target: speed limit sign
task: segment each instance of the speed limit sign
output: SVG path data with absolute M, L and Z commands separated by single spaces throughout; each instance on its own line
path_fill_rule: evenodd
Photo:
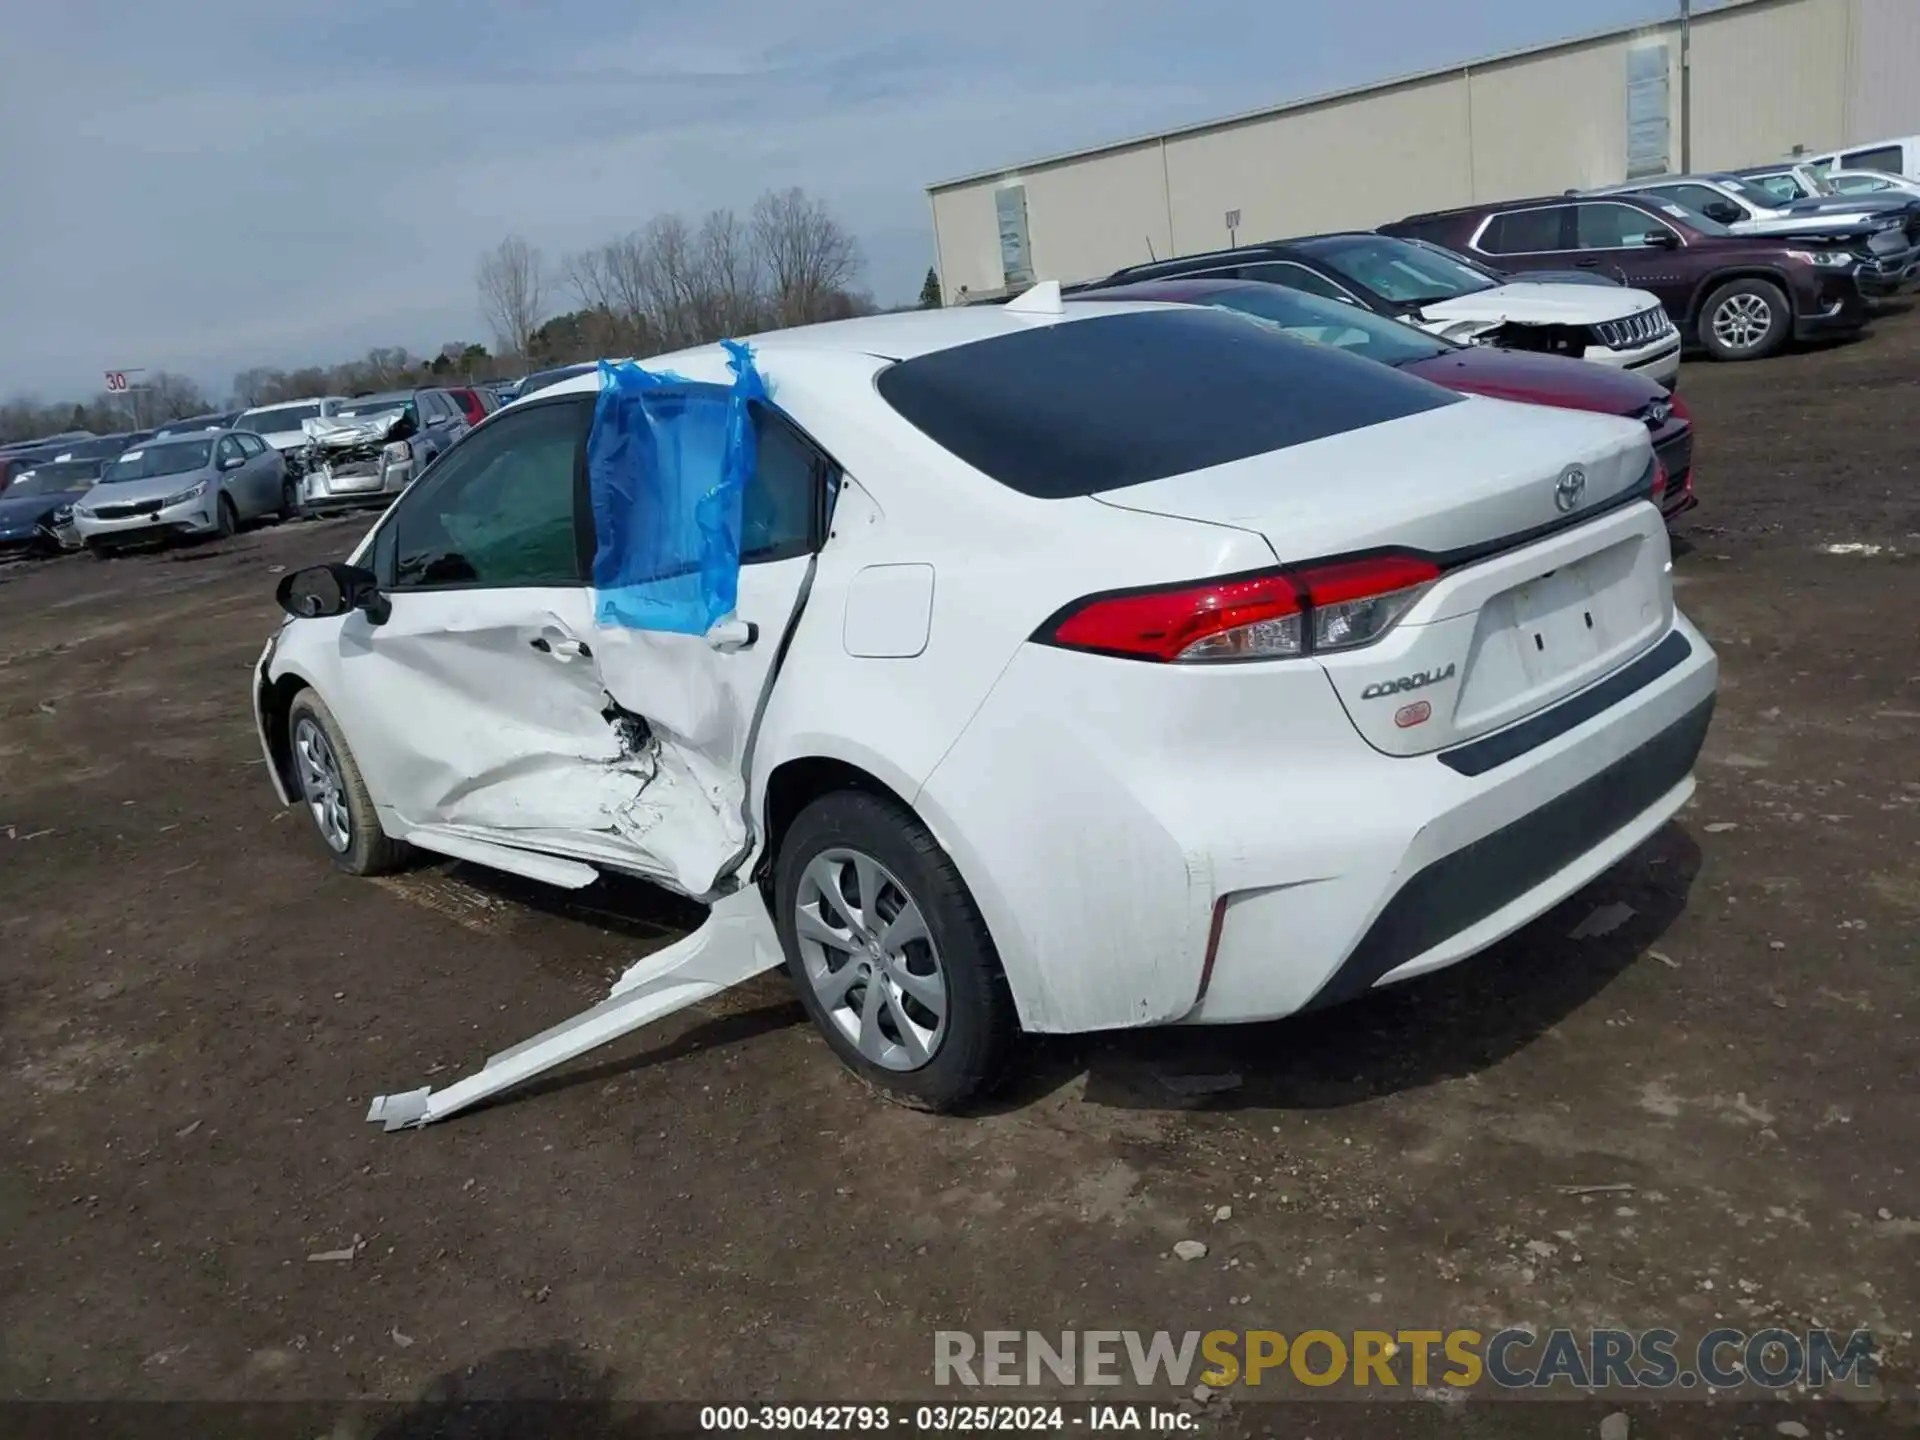
M 106 390 L 111 393 L 118 393 L 127 391 L 128 383 L 126 371 L 105 371 Z

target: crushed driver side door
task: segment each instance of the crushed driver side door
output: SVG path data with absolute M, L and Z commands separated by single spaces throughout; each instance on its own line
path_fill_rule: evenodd
M 757 399 L 750 406 L 755 461 L 743 489 L 737 598 L 734 613 L 701 635 L 601 624 L 592 639 L 598 674 L 620 709 L 644 722 L 646 751 L 656 778 L 621 820 L 622 835 L 672 871 L 676 886 L 694 897 L 707 897 L 749 857 L 755 839 L 748 807 L 753 742 L 793 627 L 804 607 L 840 473 L 831 458 L 771 404 Z
M 609 810 L 641 789 L 593 666 L 591 593 L 586 579 L 593 538 L 585 503 L 584 451 L 594 397 L 572 394 L 535 402 L 473 434 L 393 507 L 377 532 L 369 555 L 390 609 L 380 620 L 354 611 L 339 630 L 340 696 L 329 696 L 383 816 L 400 834 L 432 826 L 476 838 L 546 850 L 541 834 L 609 832 Z

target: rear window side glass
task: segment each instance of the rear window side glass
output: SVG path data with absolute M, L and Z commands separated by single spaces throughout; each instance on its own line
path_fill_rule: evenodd
M 1488 227 L 1480 243 L 1481 248 L 1491 254 L 1514 255 L 1564 250 L 1563 222 L 1569 207 L 1555 207 L 1507 212 L 1497 215 Z
M 820 489 L 829 465 L 791 426 L 764 405 L 754 401 L 752 411 L 756 435 L 755 471 L 742 496 L 741 561 L 747 564 L 788 559 L 811 552 Z
M 1025 495 L 1048 499 L 1090 495 L 1233 462 L 1457 403 L 1463 397 L 1387 367 L 1293 339 L 1229 313 L 1198 309 L 1120 314 L 1052 324 L 938 351 L 894 365 L 878 376 L 878 391 L 894 410 L 943 448 L 991 478 Z
M 1843 156 L 1840 168 L 1883 171 L 1887 173 L 1900 174 L 1904 172 L 1904 153 L 1901 146 L 1895 145 L 1860 151 L 1849 152 Z
M 1240 267 L 1238 278 L 1281 285 L 1325 298 L 1337 300 L 1352 299 L 1350 292 L 1307 267 L 1289 262 L 1271 262 Z

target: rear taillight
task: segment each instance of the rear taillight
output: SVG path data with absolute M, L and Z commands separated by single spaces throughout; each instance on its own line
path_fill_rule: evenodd
M 1315 652 L 1349 649 L 1372 643 L 1393 627 L 1441 572 L 1434 563 L 1418 557 L 1390 555 L 1317 566 L 1294 572 L 1308 599 L 1312 624 L 1312 648 Z
M 1691 424 L 1691 411 L 1682 398 L 1676 393 L 1670 393 L 1667 398 L 1672 414 L 1676 417 Z
M 1062 647 L 1150 661 L 1183 663 L 1284 658 L 1356 648 L 1376 641 L 1397 623 L 1441 572 L 1432 562 L 1415 556 L 1390 554 L 1265 572 L 1209 582 L 1091 597 L 1076 604 L 1037 633 L 1034 639 Z
M 1664 463 L 1656 455 L 1650 497 L 1656 507 L 1661 507 L 1669 481 L 1669 476 Z

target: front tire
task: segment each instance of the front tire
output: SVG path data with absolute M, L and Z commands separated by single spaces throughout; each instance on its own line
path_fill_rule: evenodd
M 811 802 L 789 826 L 775 864 L 775 914 L 787 964 L 808 1014 L 845 1065 L 884 1093 L 919 1108 L 948 1113 L 986 1095 L 1003 1076 L 1019 1039 L 1018 1017 L 990 935 L 956 867 L 920 821 L 896 801 L 857 791 L 838 791 Z
M 1773 283 L 1753 277 L 1731 281 L 1715 290 L 1701 310 L 1698 338 L 1716 360 L 1735 361 L 1762 359 L 1777 353 L 1786 344 L 1792 325 L 1792 308 L 1785 294 Z
M 237 510 L 230 496 L 222 493 L 217 501 L 217 537 L 223 540 L 232 538 L 239 530 L 239 519 Z
M 367 787 L 335 718 L 315 692 L 303 689 L 288 708 L 287 731 L 299 796 L 335 866 L 352 875 L 369 876 L 392 872 L 402 865 L 407 849 L 382 831 Z

